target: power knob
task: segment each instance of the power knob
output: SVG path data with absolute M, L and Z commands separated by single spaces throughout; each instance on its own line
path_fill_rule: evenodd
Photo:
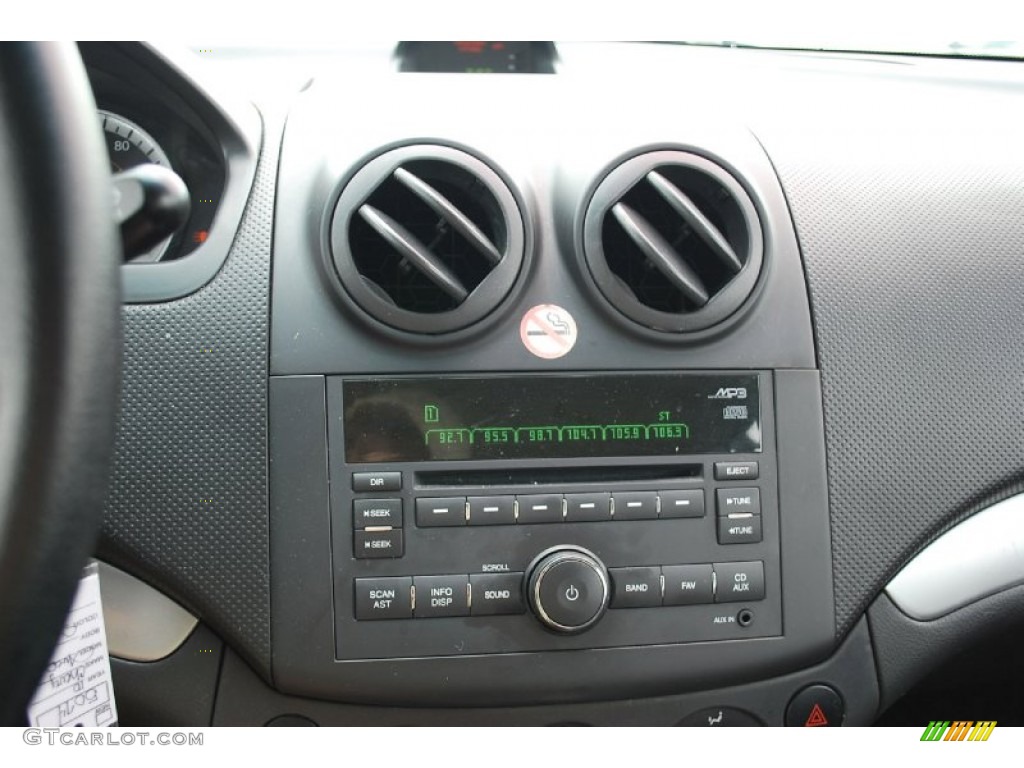
M 573 547 L 559 547 L 543 553 L 534 561 L 527 585 L 527 597 L 533 613 L 548 628 L 559 633 L 570 634 L 586 631 L 601 618 L 607 608 L 610 592 L 607 569 L 597 556 L 585 549 Z

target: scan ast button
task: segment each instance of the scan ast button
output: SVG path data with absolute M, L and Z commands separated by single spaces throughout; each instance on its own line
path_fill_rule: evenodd
M 390 577 L 388 578 L 361 578 L 355 580 L 355 616 L 357 620 L 369 620 L 410 618 L 412 614 L 411 589 L 413 580 L 409 577 Z

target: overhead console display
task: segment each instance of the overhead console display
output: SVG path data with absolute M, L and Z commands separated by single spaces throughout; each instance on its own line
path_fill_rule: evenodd
M 749 453 L 762 451 L 757 376 L 750 375 L 597 374 L 593 375 L 346 379 L 343 386 L 346 463 L 457 460 L 548 459 L 637 456 L 667 456 L 709 453 Z

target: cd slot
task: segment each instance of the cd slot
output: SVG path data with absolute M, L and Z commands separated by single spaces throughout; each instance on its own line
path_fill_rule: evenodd
M 612 483 L 638 481 L 677 481 L 699 479 L 703 476 L 703 464 L 650 465 L 581 466 L 533 468 L 471 469 L 420 471 L 415 473 L 415 484 L 418 489 L 445 488 L 468 486 L 479 487 L 494 486 L 543 485 L 551 484 L 562 486 L 578 484 Z

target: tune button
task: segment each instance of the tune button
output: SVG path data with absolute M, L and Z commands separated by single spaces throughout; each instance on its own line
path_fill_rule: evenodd
M 560 547 L 543 554 L 535 561 L 529 580 L 528 599 L 533 612 L 544 625 L 557 632 L 569 634 L 585 631 L 600 619 L 607 608 L 610 594 L 608 573 L 602 562 L 593 554 L 580 548 Z

